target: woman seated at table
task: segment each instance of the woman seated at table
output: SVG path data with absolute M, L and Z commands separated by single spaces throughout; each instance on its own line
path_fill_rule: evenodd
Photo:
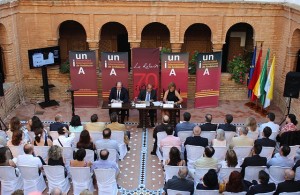
M 183 102 L 183 100 L 179 93 L 176 89 L 176 86 L 174 82 L 170 82 L 168 86 L 168 90 L 166 91 L 165 91 L 163 99 L 164 102 L 168 101 L 172 101 L 176 104 L 179 104 Z M 166 115 L 170 116 L 169 112 L 166 110 L 162 110 L 162 116 Z

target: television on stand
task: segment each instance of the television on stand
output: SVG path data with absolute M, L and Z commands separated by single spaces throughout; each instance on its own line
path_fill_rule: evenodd
M 58 102 L 54 100 L 50 100 L 49 92 L 49 88 L 56 87 L 53 85 L 48 85 L 47 67 L 50 66 L 56 65 L 60 65 L 61 61 L 60 54 L 60 50 L 59 46 L 53 46 L 55 47 L 50 47 L 34 49 L 28 50 L 28 54 L 29 64 L 30 69 L 34 69 L 41 68 L 42 72 L 43 84 L 44 85 L 40 87 L 44 90 L 44 102 L 39 103 L 39 104 L 42 108 L 59 105 L 59 103 Z

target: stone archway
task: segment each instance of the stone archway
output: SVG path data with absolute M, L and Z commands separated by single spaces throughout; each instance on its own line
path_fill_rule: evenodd
M 84 50 L 88 50 L 88 45 L 86 41 L 87 37 L 86 32 L 84 28 L 81 24 L 76 21 L 70 20 L 68 20 L 61 23 L 59 29 L 59 41 L 58 41 L 60 48 L 61 52 L 61 56 L 62 62 L 68 60 L 68 52 L 71 50 L 77 50 L 79 51 Z
M 208 26 L 204 24 L 196 23 L 197 24 L 193 24 L 186 29 L 184 36 L 184 43 L 183 43 L 181 51 L 183 52 L 187 52 L 192 53 L 195 51 L 202 52 L 212 52 L 212 46 L 211 37 L 212 35 L 211 30 Z
M 141 42 L 140 47 L 145 48 L 157 48 L 161 47 L 170 48 L 171 50 L 170 37 L 170 32 L 167 26 L 161 23 L 157 22 L 153 22 L 145 26 L 142 31 L 141 36 Z
M 236 55 L 241 55 L 245 56 L 246 59 L 249 56 L 247 55 L 252 56 L 253 49 L 254 45 L 254 36 L 253 38 L 254 32 L 253 28 L 250 24 L 246 23 L 237 23 L 230 27 L 226 35 L 226 40 L 222 50 L 223 51 L 222 68 L 222 72 L 227 72 L 227 66 L 228 62 L 232 60 Z
M 289 53 L 290 61 L 289 59 L 290 65 L 289 63 L 290 69 L 290 71 L 295 71 L 300 72 L 300 29 L 296 29 L 293 33 L 291 41 L 291 46 L 288 53 Z

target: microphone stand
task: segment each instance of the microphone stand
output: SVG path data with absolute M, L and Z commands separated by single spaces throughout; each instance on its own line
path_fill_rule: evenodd
M 72 116 L 76 115 L 75 114 L 74 98 L 74 91 L 78 91 L 80 89 L 73 89 L 71 88 L 66 91 L 71 93 L 71 100 L 72 112 Z

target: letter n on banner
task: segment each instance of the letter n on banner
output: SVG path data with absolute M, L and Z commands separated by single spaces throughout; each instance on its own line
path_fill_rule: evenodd
M 196 85 L 195 100 L 195 108 L 214 107 L 218 106 L 219 92 L 220 87 L 221 71 L 221 66 L 222 52 L 213 52 L 211 53 L 200 53 L 198 54 L 196 80 L 197 81 Z
M 74 92 L 74 103 L 76 108 L 94 107 L 98 107 L 98 88 L 97 84 L 96 63 L 96 56 L 94 51 L 69 51 L 70 72 L 72 89 L 79 90 Z
M 170 82 L 174 82 L 176 84 L 176 88 L 186 103 L 187 101 L 188 77 L 188 64 L 189 54 L 187 53 L 162 53 L 161 58 L 161 90 L 162 88 L 161 99 L 163 96 L 164 91 L 168 90 L 168 85 Z
M 157 90 L 157 96 L 159 93 L 159 64 L 160 52 L 158 48 L 153 49 L 145 48 L 133 48 L 132 51 L 132 56 L 133 80 L 134 96 L 132 97 L 138 97 L 140 90 L 145 89 L 145 88 L 148 83 L 152 84 L 154 89 Z
M 118 81 L 121 81 L 124 87 L 128 89 L 128 53 L 126 52 L 102 52 L 101 55 L 101 60 L 102 80 L 102 93 L 103 99 L 108 100 L 111 88 L 115 86 Z

